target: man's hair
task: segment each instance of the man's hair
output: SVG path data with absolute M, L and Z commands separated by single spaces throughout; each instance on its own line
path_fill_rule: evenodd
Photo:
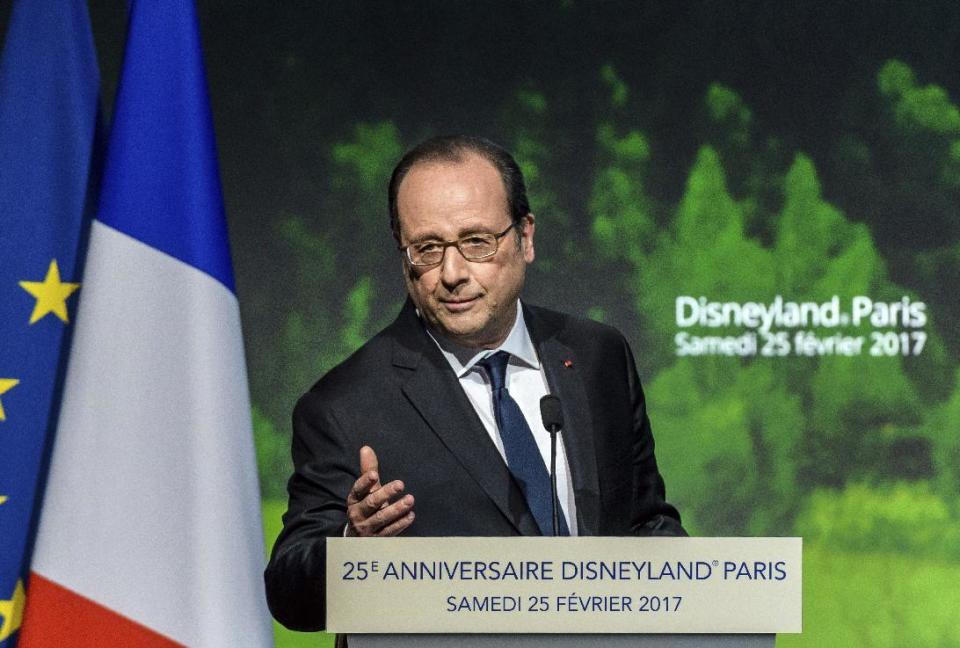
M 476 154 L 491 163 L 499 173 L 505 189 L 508 210 L 514 226 L 520 227 L 525 216 L 530 212 L 530 208 L 523 176 L 518 164 L 506 149 L 484 138 L 466 135 L 444 135 L 428 139 L 407 152 L 394 168 L 389 185 L 388 194 L 388 203 L 391 229 L 396 240 L 400 242 L 400 230 L 397 197 L 400 184 L 409 171 L 417 164 L 436 162 L 463 162 L 467 155 Z

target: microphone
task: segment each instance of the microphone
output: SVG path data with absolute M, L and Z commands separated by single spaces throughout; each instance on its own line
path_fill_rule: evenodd
M 559 535 L 558 504 L 556 468 L 556 454 L 557 434 L 563 426 L 563 414 L 560 399 L 553 395 L 548 394 L 540 399 L 540 408 L 543 425 L 551 435 L 551 451 L 550 470 L 552 501 L 552 511 L 553 533 L 555 537 Z

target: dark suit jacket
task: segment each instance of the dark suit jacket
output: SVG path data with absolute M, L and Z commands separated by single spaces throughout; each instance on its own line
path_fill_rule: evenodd
M 289 483 L 289 508 L 265 574 L 267 597 L 272 614 L 285 626 L 300 630 L 322 630 L 325 619 L 325 538 L 342 535 L 346 523 L 345 498 L 359 474 L 359 448 L 369 444 L 378 455 L 382 484 L 400 478 L 415 499 L 416 521 L 403 533 L 407 536 L 491 536 L 540 535 L 522 494 L 451 369 L 408 301 L 397 320 L 328 374 L 300 399 L 293 413 L 294 436 L 292 448 L 295 472 Z M 653 440 L 633 356 L 621 333 L 607 326 L 524 304 L 524 316 L 552 392 L 561 399 L 565 423 L 563 433 L 576 501 L 580 535 L 685 535 L 677 511 L 664 501 L 664 485 L 655 461 Z

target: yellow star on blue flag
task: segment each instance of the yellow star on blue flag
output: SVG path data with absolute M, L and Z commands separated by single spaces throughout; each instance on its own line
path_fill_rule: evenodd
M 48 314 L 53 313 L 65 323 L 69 322 L 66 304 L 66 299 L 81 286 L 77 283 L 62 282 L 56 259 L 52 259 L 50 263 L 46 276 L 42 282 L 20 281 L 19 285 L 26 291 L 36 298 L 36 303 L 30 317 L 29 324 L 34 324 Z
M 0 614 L 3 618 L 2 624 L 0 624 L 0 642 L 4 641 L 20 628 L 26 599 L 22 580 L 17 580 L 14 591 L 10 599 L 6 600 L 0 600 Z
M 2 395 L 14 387 L 19 384 L 19 380 L 16 379 L 0 378 L 0 395 Z M 5 412 L 3 408 L 2 401 L 0 401 L 0 421 L 5 421 L 6 419 Z

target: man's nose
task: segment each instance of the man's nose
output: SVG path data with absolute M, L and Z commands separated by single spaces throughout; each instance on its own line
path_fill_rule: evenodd
M 444 250 L 444 255 L 440 266 L 441 273 L 440 278 L 445 287 L 450 290 L 463 283 L 469 280 L 469 273 L 468 262 L 463 256 L 456 246 L 451 245 Z

